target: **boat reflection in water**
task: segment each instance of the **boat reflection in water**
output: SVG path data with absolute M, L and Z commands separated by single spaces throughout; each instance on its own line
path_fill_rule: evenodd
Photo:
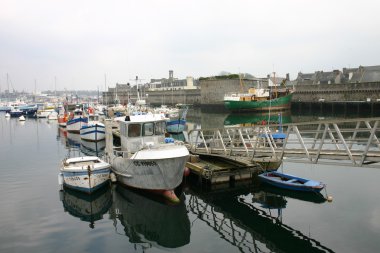
M 73 133 L 67 132 L 67 143 L 68 147 L 73 147 L 80 148 L 81 143 L 81 139 L 79 134 L 75 133 Z
M 105 140 L 103 140 L 96 142 L 86 141 L 82 139 L 81 142 L 81 152 L 89 156 L 95 156 L 100 157 L 104 155 L 106 143 Z
M 288 204 L 287 197 L 259 189 L 254 189 L 247 187 L 240 189 L 220 190 L 206 193 L 190 187 L 186 189 L 190 197 L 187 204 L 187 209 L 208 226 L 218 233 L 219 237 L 236 247 L 241 252 L 333 252 L 332 250 L 324 246 L 318 241 L 310 237 L 310 235 L 302 232 L 285 224 L 282 219 L 282 214 Z M 277 208 L 277 212 L 272 211 Z
M 112 200 L 111 189 L 109 185 L 107 185 L 98 190 L 92 194 L 88 194 L 81 192 L 69 189 L 65 187 L 59 194 L 64 207 L 64 211 L 67 212 L 74 217 L 76 217 L 83 221 L 88 222 L 90 228 L 95 228 L 95 221 L 103 219 L 103 215 L 108 211 L 112 204 Z
M 110 216 L 114 221 L 115 230 L 126 235 L 132 243 L 136 243 L 142 247 L 173 248 L 184 246 L 190 242 L 190 224 L 185 205 L 183 199 L 176 205 L 172 205 L 163 203 L 162 199 L 156 199 L 156 195 L 151 196 L 138 192 L 120 185 L 116 185 L 113 194 L 113 203 L 110 212 Z M 116 224 L 118 220 L 120 223 Z M 183 193 L 182 198 L 184 198 Z
M 270 112 L 254 113 L 232 113 L 227 116 L 224 121 L 224 125 L 227 126 L 240 126 L 242 127 L 256 125 L 261 125 L 269 123 L 272 124 L 280 124 L 282 121 L 282 124 L 292 123 L 291 117 L 291 113 L 290 109 L 285 111 L 275 112 L 268 113 Z
M 261 186 L 260 184 L 260 189 L 265 192 L 274 194 L 286 197 L 303 201 L 311 202 L 320 204 L 326 202 L 326 198 L 320 193 L 315 192 L 309 193 L 311 192 L 291 191 L 293 190 L 280 189 L 273 186 L 262 184 Z

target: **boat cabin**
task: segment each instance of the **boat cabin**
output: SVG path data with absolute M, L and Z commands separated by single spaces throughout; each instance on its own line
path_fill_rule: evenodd
M 137 116 L 127 116 L 125 121 L 120 121 L 120 134 L 121 146 L 122 150 L 127 151 L 133 153 L 138 151 L 145 147 L 151 147 L 160 143 L 164 143 L 165 139 L 166 121 L 165 119 L 154 117 L 150 117 L 147 115 L 141 115 Z M 143 116 L 145 117 L 138 117 Z
M 99 115 L 95 114 L 92 114 L 88 115 L 89 122 L 90 121 L 99 121 Z

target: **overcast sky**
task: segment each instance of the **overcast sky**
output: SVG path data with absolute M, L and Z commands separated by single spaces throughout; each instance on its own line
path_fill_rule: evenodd
M 55 89 L 55 79 L 57 90 L 70 89 L 105 89 L 105 83 L 110 87 L 118 83 L 134 82 L 136 75 L 145 82 L 153 78 L 167 77 L 169 69 L 174 70 L 174 76 L 180 78 L 218 75 L 221 71 L 249 73 L 261 78 L 274 71 L 280 77 L 290 72 L 291 79 L 295 79 L 298 72 L 328 71 L 350 67 L 380 65 L 380 0 L 343 1 L 323 0 L 314 1 L 308 0 L 233 0 L 229 1 L 217 0 L 133 0 L 0 0 L 0 86 L 2 91 L 7 88 L 6 73 L 15 90 L 34 91 L 36 79 L 37 90 Z

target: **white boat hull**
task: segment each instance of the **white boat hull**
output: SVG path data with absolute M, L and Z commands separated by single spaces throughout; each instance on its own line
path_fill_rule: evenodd
M 130 158 L 116 157 L 112 160 L 112 169 L 116 176 L 118 181 L 119 182 L 125 185 L 136 188 L 150 190 L 172 190 L 181 184 L 186 162 L 189 154 L 187 148 L 184 146 L 173 145 L 171 149 L 164 149 L 156 148 L 142 150 L 138 152 Z
M 110 164 L 102 162 L 99 164 L 95 163 L 91 165 L 78 166 L 74 167 L 65 167 L 61 168 L 61 172 L 63 175 L 63 182 L 65 186 L 73 189 L 85 192 L 90 193 L 96 190 L 101 187 L 108 182 L 110 173 Z
M 44 110 L 42 111 L 37 111 L 37 118 L 46 118 L 55 110 Z
M 93 124 L 95 125 L 91 125 L 83 126 L 80 130 L 80 135 L 81 139 L 88 141 L 95 141 L 93 142 L 104 140 L 105 138 L 105 128 L 103 124 Z
M 80 133 L 80 128 L 81 130 L 82 126 L 86 126 L 88 121 L 88 119 L 86 118 L 82 118 L 83 117 L 79 118 L 75 118 L 71 120 L 68 120 L 66 124 L 67 131 L 73 133 Z

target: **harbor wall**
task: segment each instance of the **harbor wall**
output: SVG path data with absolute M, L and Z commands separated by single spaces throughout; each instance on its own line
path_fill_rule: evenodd
M 195 106 L 199 106 L 200 104 L 201 96 L 200 92 L 201 93 L 200 89 L 181 89 L 179 90 L 154 91 L 146 91 L 145 94 L 147 94 L 147 102 L 148 104 L 156 106 L 164 104 L 168 105 L 183 104 L 191 104 Z
M 202 107 L 208 106 L 215 107 L 224 107 L 223 99 L 225 94 L 231 92 L 239 92 L 242 88 L 244 92 L 248 90 L 249 87 L 253 87 L 255 81 L 251 80 L 245 80 L 242 82 L 238 79 L 207 79 L 205 80 L 200 80 L 201 94 L 201 99 L 200 97 Z
M 346 103 L 353 102 L 380 102 L 380 82 L 374 82 L 372 83 L 359 83 L 337 84 L 330 84 L 308 85 L 296 85 L 296 90 L 293 96 L 292 102 L 302 102 L 315 103 L 322 102 L 329 103 L 329 102 L 333 103 L 346 102 Z
M 158 91 L 147 91 L 143 93 L 149 95 L 146 99 L 149 104 L 154 105 L 159 105 L 163 104 L 174 105 L 179 103 L 186 104 L 191 104 L 195 106 L 199 106 L 203 109 L 207 109 L 211 111 L 218 110 L 224 110 L 224 106 L 223 99 L 225 94 L 231 92 L 239 92 L 241 88 L 245 91 L 254 86 L 254 81 L 244 80 L 242 86 L 239 79 L 206 79 L 200 81 L 200 88 L 194 89 L 189 89 Z M 310 103 L 315 104 L 326 103 L 342 104 L 359 103 L 380 103 L 380 82 L 373 82 L 369 83 L 326 84 L 308 85 L 299 85 L 295 86 L 295 91 L 292 100 L 292 104 L 301 104 Z M 127 92 L 119 93 L 119 98 L 122 103 L 126 103 L 129 96 Z

